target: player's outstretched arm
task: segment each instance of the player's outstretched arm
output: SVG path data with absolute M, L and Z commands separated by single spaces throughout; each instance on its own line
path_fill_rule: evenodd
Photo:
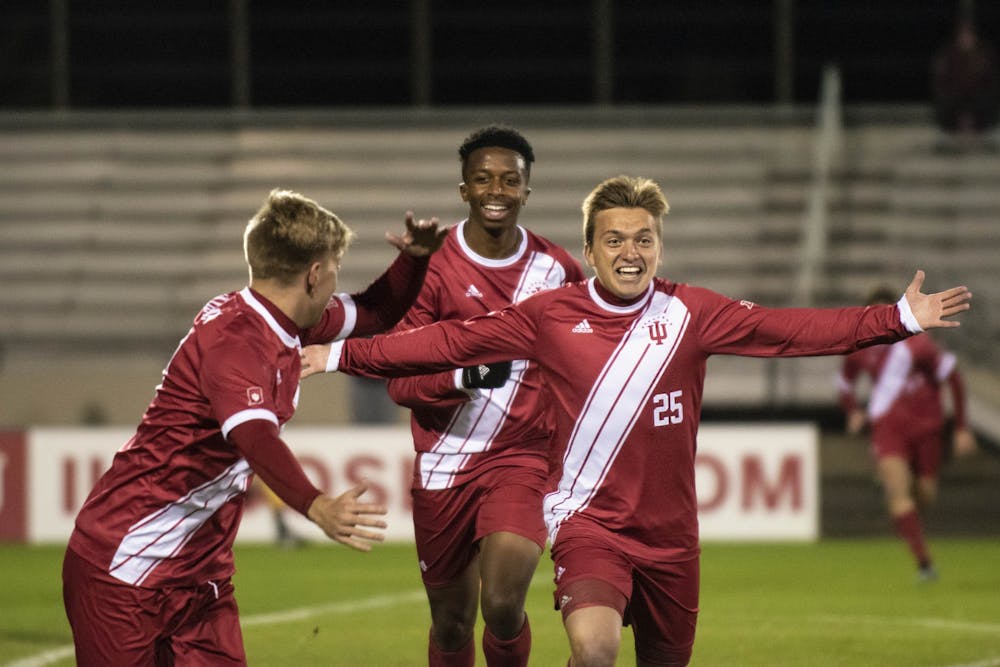
M 925 330 L 933 328 L 954 327 L 960 326 L 959 322 L 947 319 L 969 309 L 972 295 L 967 286 L 958 286 L 939 292 L 931 294 L 925 294 L 920 291 L 925 278 L 925 273 L 921 270 L 917 270 L 904 295 L 912 313 L 920 327 Z
M 420 219 L 415 221 L 413 211 L 407 211 L 404 218 L 405 230 L 401 236 L 387 231 L 385 237 L 388 242 L 401 251 L 415 257 L 428 256 L 440 248 L 448 232 L 447 227 L 441 228 L 438 218 L 433 217 L 428 220 Z
M 386 521 L 376 517 L 387 514 L 386 506 L 380 504 L 359 502 L 359 497 L 365 493 L 369 486 L 367 482 L 362 482 L 336 498 L 321 494 L 313 501 L 308 510 L 308 517 L 322 529 L 328 537 L 340 543 L 360 551 L 371 551 L 372 543 L 384 541 L 384 533 L 379 532 L 387 527 Z

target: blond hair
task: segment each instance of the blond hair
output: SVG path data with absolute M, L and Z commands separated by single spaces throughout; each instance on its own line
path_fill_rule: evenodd
M 596 213 L 613 208 L 642 208 L 651 214 L 656 221 L 655 230 L 658 238 L 662 236 L 662 218 L 669 212 L 669 205 L 662 191 L 657 183 L 647 178 L 623 175 L 604 180 L 587 196 L 582 205 L 583 219 L 583 233 L 586 248 L 592 245 Z
M 321 261 L 332 255 L 339 260 L 353 237 L 353 232 L 333 213 L 322 207 L 313 200 L 288 190 L 275 189 L 270 192 L 267 200 L 247 224 L 244 235 L 244 253 L 252 279 L 274 279 L 287 284 L 317 261 Z

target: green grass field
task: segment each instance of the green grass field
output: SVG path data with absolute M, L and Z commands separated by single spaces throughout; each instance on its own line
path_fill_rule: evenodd
M 828 541 L 805 545 L 705 544 L 702 562 L 701 611 L 692 665 L 887 666 L 980 667 L 1000 666 L 1000 540 L 933 540 L 932 546 L 942 574 L 938 583 L 918 585 L 904 547 L 897 541 L 886 539 Z M 337 547 L 313 546 L 291 551 L 264 546 L 237 549 L 237 589 L 250 665 L 413 667 L 425 664 L 428 614 L 411 546 L 381 545 L 370 555 Z M 1 546 L 0 551 L 0 666 L 73 665 L 70 633 L 61 606 L 60 571 L 62 549 L 52 547 Z M 551 609 L 551 561 L 544 557 L 528 601 L 534 639 L 532 666 L 564 666 L 568 655 L 559 615 Z M 634 665 L 630 631 L 626 630 L 619 665 Z

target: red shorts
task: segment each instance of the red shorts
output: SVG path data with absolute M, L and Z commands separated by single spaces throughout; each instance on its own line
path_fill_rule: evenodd
M 546 481 L 546 474 L 536 468 L 501 466 L 486 471 L 461 486 L 437 490 L 412 489 L 413 518 L 417 551 L 424 584 L 429 587 L 439 587 L 454 582 L 477 554 L 479 540 L 488 535 L 499 532 L 510 532 L 532 540 L 544 550 L 547 534 L 542 515 L 542 498 Z
M 84 559 L 71 549 L 67 549 L 63 565 L 63 594 L 65 607 L 74 638 L 77 665 L 83 667 L 117 665 L 183 665 L 188 666 L 247 665 L 233 587 L 230 580 L 208 583 L 199 587 L 150 589 L 133 586 L 120 582 Z
M 943 429 L 940 424 L 934 423 L 926 424 L 918 422 L 904 426 L 894 419 L 875 423 L 872 430 L 872 444 L 875 457 L 881 459 L 890 456 L 898 456 L 907 461 L 915 474 L 921 477 L 937 478 L 940 470 L 943 456 Z
M 655 664 L 687 664 L 690 660 L 694 641 L 698 609 L 699 585 L 699 561 L 697 557 L 682 562 L 658 562 L 628 554 L 614 546 L 595 537 L 575 536 L 566 539 L 557 538 L 551 550 L 556 572 L 555 604 L 565 618 L 575 610 L 590 606 L 612 607 L 622 616 L 623 625 L 632 625 L 637 658 Z

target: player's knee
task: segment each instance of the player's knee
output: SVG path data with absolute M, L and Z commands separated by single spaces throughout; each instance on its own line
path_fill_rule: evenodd
M 475 616 L 470 617 L 465 614 L 456 611 L 452 613 L 439 613 L 434 615 L 431 634 L 435 643 L 444 650 L 451 651 L 456 650 L 466 645 L 473 636 L 475 628 Z
M 484 622 L 497 637 L 510 637 L 515 636 L 523 624 L 524 618 L 524 596 L 514 591 L 492 591 L 488 593 L 484 591 L 482 599 L 482 613 Z
M 619 641 L 613 637 L 592 636 L 580 638 L 572 643 L 572 667 L 614 667 L 616 662 L 619 649 Z

